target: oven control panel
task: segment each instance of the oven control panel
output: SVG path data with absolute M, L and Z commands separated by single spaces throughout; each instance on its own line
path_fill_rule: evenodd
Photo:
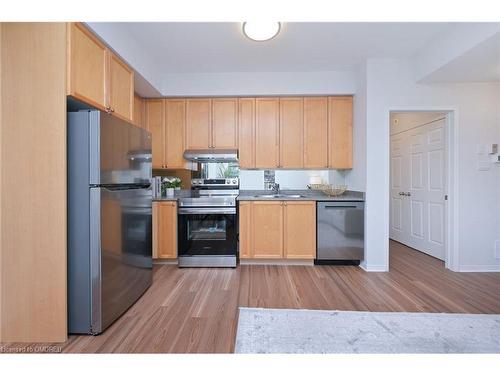
M 204 186 L 206 187 L 215 186 L 219 186 L 238 187 L 239 185 L 239 179 L 237 178 L 223 178 L 219 179 L 192 179 L 191 183 L 193 188 L 198 186 L 200 187 Z

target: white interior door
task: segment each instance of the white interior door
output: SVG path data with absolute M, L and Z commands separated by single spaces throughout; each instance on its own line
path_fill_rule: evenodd
M 390 237 L 409 246 L 435 257 L 444 260 L 445 256 L 446 216 L 446 202 L 445 198 L 447 186 L 446 156 L 447 152 L 445 118 L 391 136 L 391 218 Z
M 404 243 L 408 243 L 409 226 L 409 221 L 406 216 L 409 212 L 407 207 L 403 207 L 409 203 L 404 198 L 403 193 L 409 190 L 408 179 L 408 170 L 407 165 L 409 156 L 407 152 L 406 137 L 404 134 L 398 134 L 391 137 L 390 148 L 391 156 L 390 163 L 391 167 L 390 180 L 391 191 L 390 204 L 390 237 L 395 240 Z

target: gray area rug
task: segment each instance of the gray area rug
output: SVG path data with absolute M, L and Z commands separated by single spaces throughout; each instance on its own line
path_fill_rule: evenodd
M 500 353 L 500 315 L 476 314 L 407 313 L 383 312 L 359 312 L 316 310 L 240 308 L 235 349 L 235 353 Z

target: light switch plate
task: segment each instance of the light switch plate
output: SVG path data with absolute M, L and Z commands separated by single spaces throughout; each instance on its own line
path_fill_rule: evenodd
M 491 166 L 491 163 L 488 161 L 477 161 L 477 170 L 480 171 L 486 171 L 490 170 Z

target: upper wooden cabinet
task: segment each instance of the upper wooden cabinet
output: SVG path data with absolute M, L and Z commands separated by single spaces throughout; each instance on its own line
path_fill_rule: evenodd
M 152 165 L 154 169 L 181 169 L 185 167 L 185 162 L 183 158 L 184 149 L 186 106 L 186 100 L 180 99 L 145 99 L 145 106 L 146 122 L 148 130 L 152 133 Z
M 234 98 L 217 98 L 213 99 L 186 99 L 186 149 L 205 149 L 209 148 L 226 149 L 236 149 L 238 146 L 238 100 Z
M 239 127 L 238 134 L 239 138 L 238 142 L 239 156 L 239 166 L 244 169 L 249 168 L 255 168 L 256 159 L 255 158 L 255 98 L 241 98 L 239 101 L 238 115 L 239 113 Z
M 165 102 L 165 109 L 164 136 L 165 134 L 164 143 L 165 156 L 164 163 L 164 168 L 175 169 L 180 169 L 184 168 L 185 161 L 183 155 L 185 148 L 184 144 L 185 134 L 186 105 L 186 101 L 182 99 L 167 99 Z
M 223 149 L 236 149 L 238 145 L 238 99 L 232 98 L 218 98 L 212 100 L 212 140 L 211 144 L 212 148 Z
M 303 98 L 280 98 L 280 140 L 279 144 L 280 154 L 278 168 L 295 168 L 299 169 L 304 167 L 304 133 Z
M 106 90 L 106 81 L 107 77 L 106 70 L 108 56 L 106 46 L 102 43 L 89 31 L 82 24 L 76 23 L 70 23 L 68 26 L 68 65 L 67 89 L 68 94 L 97 107 L 104 110 L 107 105 Z
M 304 168 L 328 168 L 328 98 L 324 97 L 304 97 Z
M 256 101 L 255 146 L 255 168 L 269 168 L 271 169 L 279 167 L 279 111 L 279 98 L 257 98 Z
M 132 122 L 134 119 L 133 113 L 134 103 L 134 72 L 112 52 L 108 51 L 109 59 L 109 76 L 108 89 L 109 95 L 108 102 L 111 112 L 119 117 Z
M 165 146 L 164 142 L 165 138 L 165 99 L 147 99 L 145 102 L 145 115 L 147 127 L 152 135 L 152 167 L 155 169 L 165 168 Z
M 134 116 L 134 124 L 138 126 L 147 130 L 147 128 L 145 118 L 145 101 L 140 96 L 136 95 L 134 95 L 134 108 L 133 112 Z
M 134 71 L 129 67 L 110 50 L 92 33 L 82 23 L 69 23 L 67 27 L 68 31 L 67 67 L 68 71 L 67 78 L 67 94 L 98 108 L 112 113 L 117 116 L 130 122 L 134 121 Z
M 211 111 L 211 99 L 186 99 L 186 149 L 202 149 L 211 148 L 212 142 L 211 120 L 212 116 Z
M 352 122 L 353 100 L 352 96 L 346 96 L 344 97 L 329 97 L 329 102 L 328 106 L 329 112 L 328 126 L 329 140 L 329 168 L 346 169 L 352 168 Z

